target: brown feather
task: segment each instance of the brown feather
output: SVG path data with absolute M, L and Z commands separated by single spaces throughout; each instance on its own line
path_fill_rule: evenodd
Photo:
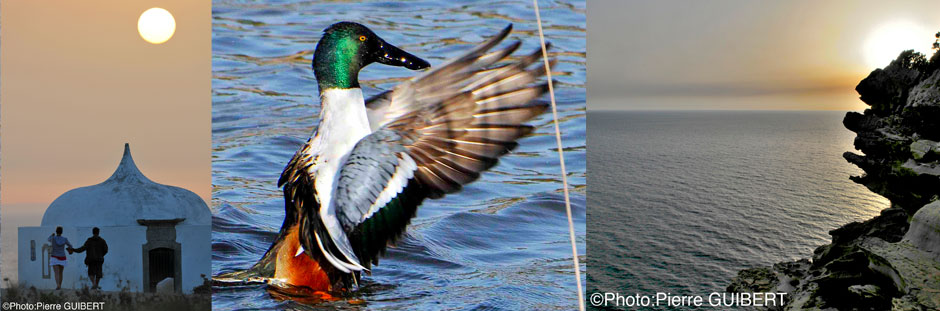
M 506 28 L 499 34 L 460 57 L 411 80 L 400 84 L 389 93 L 370 99 L 370 123 L 394 130 L 412 141 L 402 143 L 419 168 L 414 173 L 418 182 L 431 192 L 430 197 L 438 197 L 458 190 L 465 184 L 477 179 L 481 172 L 495 165 L 498 157 L 505 154 L 517 146 L 516 140 L 532 132 L 535 128 L 522 124 L 545 111 L 547 104 L 532 102 L 547 91 L 547 84 L 532 85 L 546 73 L 544 66 L 533 66 L 542 56 L 541 49 L 514 59 L 509 56 L 521 46 L 521 42 L 514 42 L 502 48 L 491 50 L 508 35 L 510 29 Z M 375 120 L 373 116 L 379 112 L 385 113 Z M 550 60 L 550 66 L 555 64 L 556 60 Z

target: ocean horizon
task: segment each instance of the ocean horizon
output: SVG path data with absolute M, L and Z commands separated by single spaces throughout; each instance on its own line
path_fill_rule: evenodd
M 843 111 L 603 111 L 589 110 L 587 126 L 589 131 L 587 164 L 589 176 L 587 219 L 589 223 L 587 294 L 610 292 L 625 295 L 652 295 L 661 292 L 677 295 L 707 295 L 713 292 L 723 292 L 738 270 L 811 257 L 814 249 L 829 242 L 828 231 L 850 222 L 868 219 L 891 204 L 886 199 L 849 180 L 849 176 L 861 174 L 861 170 L 844 160 L 841 153 L 853 150 L 854 134 L 842 126 Z

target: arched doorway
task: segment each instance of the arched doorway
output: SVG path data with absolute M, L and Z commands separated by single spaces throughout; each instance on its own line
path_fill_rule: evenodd
M 148 291 L 155 291 L 158 283 L 167 278 L 174 278 L 176 269 L 175 266 L 175 254 L 173 249 L 162 247 L 156 248 L 150 250 L 148 255 L 149 259 L 149 278 Z
M 178 219 L 160 220 L 149 220 L 139 219 L 138 223 L 147 227 L 147 231 L 146 235 L 147 241 L 142 247 L 143 267 L 143 282 L 144 290 L 148 292 L 155 292 L 157 284 L 167 278 L 173 278 L 173 288 L 175 292 L 181 292 L 182 288 L 181 257 L 181 244 L 175 241 L 176 237 L 175 225 L 184 220 L 178 217 Z

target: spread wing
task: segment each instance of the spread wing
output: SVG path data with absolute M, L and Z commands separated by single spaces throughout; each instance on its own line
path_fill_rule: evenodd
M 531 132 L 533 127 L 522 124 L 545 111 L 547 104 L 534 101 L 548 90 L 546 84 L 534 84 L 546 71 L 540 62 L 533 66 L 541 57 L 540 51 L 509 61 L 508 56 L 520 46 L 518 42 L 501 49 L 490 52 L 511 31 L 511 24 L 498 35 L 462 56 L 373 98 L 368 103 L 370 122 L 376 131 L 359 141 L 341 167 L 332 203 L 339 226 L 325 228 L 335 245 L 321 246 L 311 241 L 302 242 L 307 249 L 318 246 L 330 257 L 341 260 L 344 267 L 359 266 L 364 269 L 378 262 L 378 256 L 384 252 L 387 245 L 396 241 L 414 215 L 417 207 L 426 198 L 438 198 L 461 189 L 462 185 L 472 182 L 485 170 L 496 164 L 498 157 L 515 148 L 517 139 Z

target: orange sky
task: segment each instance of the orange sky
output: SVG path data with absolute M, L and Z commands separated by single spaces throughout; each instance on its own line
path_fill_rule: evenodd
M 211 187 L 210 166 L 211 162 L 211 18 L 210 1 L 177 0 L 173 1 L 86 1 L 2 1 L 2 30 L 0 44 L 0 123 L 2 127 L 2 156 L 0 160 L 0 197 L 6 214 L 12 206 L 46 206 L 65 191 L 78 187 L 100 183 L 110 176 L 119 163 L 125 142 L 129 142 L 136 163 L 142 172 L 155 182 L 183 187 L 196 193 L 209 203 Z M 145 42 L 137 33 L 137 20 L 141 13 L 153 6 L 165 8 L 174 15 L 177 25 L 176 34 L 167 42 L 158 46 Z
M 922 27 L 923 47 L 929 50 L 935 32 L 940 31 L 940 1 L 932 0 L 836 0 L 826 1 L 804 0 L 774 1 L 720 0 L 700 1 L 678 0 L 643 1 L 593 0 L 588 2 L 588 104 L 590 109 L 687 109 L 702 110 L 725 109 L 761 110 L 860 110 L 865 107 L 854 90 L 855 85 L 873 69 L 866 60 L 866 41 L 883 25 L 901 21 Z

